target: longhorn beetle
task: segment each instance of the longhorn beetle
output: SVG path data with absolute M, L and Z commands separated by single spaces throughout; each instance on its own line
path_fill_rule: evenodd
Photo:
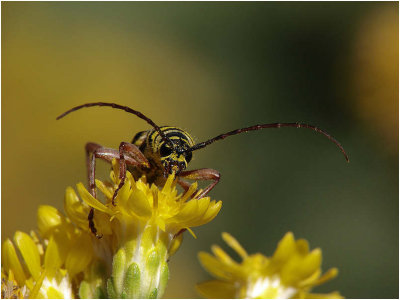
M 149 182 L 160 186 L 164 184 L 168 175 L 173 173 L 178 179 L 178 183 L 186 191 L 191 185 L 183 179 L 200 180 L 209 180 L 213 182 L 195 197 L 201 198 L 207 195 L 216 185 L 220 179 L 220 173 L 213 169 L 206 168 L 194 170 L 186 170 L 188 164 L 192 158 L 192 152 L 203 148 L 217 141 L 233 135 L 261 129 L 286 127 L 307 128 L 322 134 L 334 143 L 342 152 L 348 163 L 349 159 L 344 149 L 338 141 L 326 132 L 314 126 L 302 123 L 277 123 L 261 124 L 230 131 L 200 143 L 195 143 L 190 134 L 180 128 L 168 126 L 158 126 L 149 118 L 140 112 L 127 107 L 113 103 L 97 102 L 83 104 L 70 109 L 57 117 L 57 121 L 70 113 L 85 107 L 104 106 L 122 110 L 131 113 L 144 120 L 153 127 L 153 129 L 137 133 L 131 143 L 121 142 L 118 150 L 104 147 L 98 144 L 89 142 L 85 145 L 90 194 L 96 198 L 95 172 L 96 157 L 110 162 L 114 159 L 119 160 L 120 182 L 112 197 L 112 204 L 116 205 L 114 201 L 118 192 L 124 184 L 127 168 L 137 180 L 144 174 Z M 94 209 L 91 207 L 88 217 L 90 231 L 98 238 L 102 238 L 97 233 L 94 223 Z

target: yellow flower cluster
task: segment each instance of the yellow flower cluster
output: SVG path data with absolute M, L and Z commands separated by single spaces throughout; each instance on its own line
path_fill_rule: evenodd
M 30 234 L 16 232 L 12 242 L 9 238 L 2 244 L 2 298 L 160 298 L 163 294 L 169 277 L 168 260 L 179 248 L 182 242 L 182 232 L 187 230 L 194 236 L 191 228 L 210 222 L 220 211 L 222 204 L 207 197 L 198 199 L 197 183 L 192 184 L 186 192 L 179 194 L 176 187 L 177 181 L 171 174 L 163 187 L 147 184 L 144 177 L 136 181 L 127 171 L 125 185 L 120 189 L 113 205 L 112 197 L 119 184 L 119 166 L 114 160 L 109 182 L 95 181 L 101 193 L 102 201 L 93 197 L 81 182 L 77 186 L 78 195 L 72 187 L 67 188 L 64 201 L 65 215 L 52 206 L 42 205 L 38 210 L 38 235 L 33 230 Z M 272 258 L 259 253 L 249 255 L 236 239 L 224 232 L 222 238 L 243 260 L 238 263 L 219 247 L 214 245 L 212 249 L 213 255 L 203 252 L 199 253 L 199 258 L 204 268 L 218 279 L 198 284 L 197 289 L 203 296 L 210 298 L 342 298 L 338 292 L 323 294 L 311 293 L 312 288 L 334 278 L 338 271 L 334 267 L 322 275 L 321 268 L 322 254 L 319 248 L 310 251 L 307 240 L 301 239 L 295 240 L 293 234 L 289 232 L 282 238 Z M 90 209 L 94 209 L 94 224 L 102 238 L 98 239 L 89 229 L 88 217 Z
M 46 246 L 39 242 L 37 235 L 32 231 L 30 235 L 17 231 L 14 236 L 14 242 L 8 239 L 4 242 L 2 248 L 3 261 L 2 278 L 2 298 L 24 298 L 28 297 L 33 298 L 74 298 L 73 285 L 68 271 L 65 267 L 68 254 L 65 248 L 63 254 L 59 251 L 55 236 L 51 236 L 46 242 Z M 15 244 L 23 260 L 20 260 L 13 244 Z
M 169 275 L 167 261 L 178 249 L 182 241 L 182 231 L 187 230 L 193 234 L 190 228 L 210 222 L 218 213 L 222 205 L 221 201 L 217 202 L 208 197 L 197 199 L 197 185 L 193 184 L 185 193 L 179 195 L 173 175 L 169 176 L 163 188 L 147 184 L 144 177 L 136 181 L 128 171 L 125 183 L 118 193 L 115 206 L 111 203 L 112 196 L 119 183 L 118 165 L 114 160 L 111 175 L 111 183 L 95 181 L 104 198 L 103 203 L 92 196 L 80 182 L 77 186 L 78 196 L 72 188 L 67 188 L 64 203 L 65 216 L 52 206 L 40 206 L 38 213 L 39 238 L 33 233 L 29 235 L 18 231 L 14 237 L 14 243 L 7 239 L 3 244 L 2 271 L 2 293 L 3 297 L 60 298 L 101 298 L 105 297 L 118 298 L 149 298 L 159 297 L 163 294 Z M 88 225 L 88 215 L 91 207 L 95 209 L 94 216 L 95 225 L 102 238 L 98 240 L 90 231 Z
M 337 291 L 327 294 L 311 294 L 310 289 L 335 277 L 338 271 L 334 267 L 321 276 L 321 268 L 322 254 L 319 248 L 310 251 L 307 241 L 303 239 L 295 240 L 293 234 L 288 232 L 279 243 L 273 257 L 267 257 L 259 253 L 248 255 L 244 248 L 229 234 L 223 233 L 222 237 L 227 244 L 236 251 L 242 259 L 241 264 L 235 261 L 217 245 L 212 247 L 213 255 L 203 252 L 199 253 L 199 259 L 206 270 L 218 279 L 205 282 L 198 285 L 197 289 L 201 295 L 207 298 L 242 298 L 261 299 L 320 298 L 343 298 Z

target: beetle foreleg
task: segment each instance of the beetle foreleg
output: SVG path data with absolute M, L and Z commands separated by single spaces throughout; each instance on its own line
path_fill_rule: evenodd
M 206 187 L 200 194 L 195 197 L 198 199 L 204 197 L 214 188 L 219 181 L 221 176 L 219 172 L 217 170 L 205 168 L 206 169 L 199 169 L 195 170 L 183 171 L 178 176 L 186 179 L 197 180 L 212 180 L 213 182 Z M 181 186 L 185 189 L 186 187 L 185 183 L 187 184 L 186 182 L 182 181 L 178 181 Z
M 103 235 L 101 234 L 97 234 L 97 230 L 94 223 L 94 208 L 91 207 L 90 210 L 88 217 L 89 225 L 89 227 L 91 231 L 96 237 L 96 238 L 101 239 Z
M 94 143 L 87 143 L 85 147 L 86 153 L 86 159 L 88 174 L 89 187 L 89 191 L 94 198 L 96 198 L 95 172 L 96 164 L 96 158 L 100 158 L 111 163 L 113 159 L 121 160 L 121 156 L 120 151 L 110 148 L 106 148 L 98 144 Z M 101 238 L 103 236 L 97 234 L 97 230 L 95 227 L 93 219 L 94 219 L 94 210 L 92 207 L 88 215 L 89 227 L 91 231 L 97 238 Z M 129 156 L 123 155 L 123 171 L 125 176 L 126 164 L 132 165 L 134 166 L 139 165 L 144 162 L 140 163 L 132 157 L 134 155 Z M 121 161 L 120 163 L 120 178 L 121 176 Z M 112 200 L 113 204 L 116 193 L 115 193 Z M 132 151 L 133 154 L 137 152 Z M 140 161 L 140 154 L 139 159 Z
M 119 165 L 120 175 L 119 173 L 120 182 L 112 197 L 112 204 L 115 205 L 115 199 L 117 195 L 119 190 L 121 189 L 125 182 L 126 176 L 126 167 L 127 163 L 131 165 L 135 165 L 139 166 L 148 167 L 150 166 L 148 161 L 144 155 L 136 145 L 129 143 L 125 142 L 121 142 L 119 148 Z M 132 164 L 132 159 L 136 163 Z
M 187 192 L 191 185 L 190 183 L 180 178 L 178 178 L 178 184 L 183 188 L 184 192 Z

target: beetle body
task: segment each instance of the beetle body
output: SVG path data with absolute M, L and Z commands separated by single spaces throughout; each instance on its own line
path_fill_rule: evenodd
M 56 117 L 59 119 L 72 112 L 87 107 L 104 106 L 122 110 L 135 115 L 144 120 L 152 126 L 151 130 L 139 132 L 134 137 L 131 143 L 121 142 L 118 149 L 107 148 L 95 143 L 87 143 L 85 147 L 86 153 L 90 195 L 96 198 L 95 171 L 96 159 L 100 158 L 109 162 L 116 158 L 119 162 L 120 182 L 112 197 L 112 204 L 117 205 L 114 201 L 118 192 L 124 184 L 127 168 L 137 180 L 145 174 L 147 182 L 156 184 L 158 186 L 163 186 L 169 173 L 176 175 L 178 184 L 186 191 L 191 185 L 185 179 L 196 180 L 207 180 L 212 182 L 202 190 L 196 193 L 196 198 L 205 197 L 216 185 L 220 179 L 220 175 L 218 171 L 208 168 L 192 170 L 186 170 L 188 164 L 192 158 L 192 152 L 203 148 L 215 142 L 237 134 L 269 128 L 289 127 L 310 129 L 323 135 L 334 143 L 341 151 L 348 162 L 348 156 L 339 142 L 326 132 L 312 125 L 301 123 L 276 123 L 260 124 L 234 130 L 221 134 L 203 142 L 195 144 L 190 134 L 180 128 L 169 126 L 159 127 L 149 118 L 140 112 L 119 104 L 102 102 L 94 102 L 77 106 Z M 88 217 L 89 228 L 96 237 L 100 238 L 94 224 L 94 209 L 92 207 Z

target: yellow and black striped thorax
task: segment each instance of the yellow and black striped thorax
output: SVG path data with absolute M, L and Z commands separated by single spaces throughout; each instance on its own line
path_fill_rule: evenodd
M 191 136 L 185 131 L 179 128 L 170 126 L 162 126 L 160 128 L 167 138 L 173 142 L 175 146 L 180 148 L 187 149 L 191 147 L 195 144 Z M 158 131 L 153 129 L 148 133 L 146 141 L 147 146 L 152 148 L 154 153 L 155 152 L 160 149 L 164 144 L 164 142 Z
M 192 156 L 191 152 L 187 153 L 182 153 L 185 155 L 178 155 L 178 153 L 181 153 L 195 145 L 194 141 L 190 134 L 183 130 L 179 128 L 170 126 L 161 126 L 160 129 L 168 139 L 173 143 L 174 147 L 172 149 L 169 144 L 164 141 L 159 132 L 154 129 L 148 131 L 138 132 L 133 139 L 132 143 L 136 145 L 140 148 L 142 152 L 148 155 L 151 153 L 153 158 L 159 156 L 157 157 L 162 161 L 169 159 L 177 160 L 181 161 L 184 157 L 187 164 L 190 161 Z

